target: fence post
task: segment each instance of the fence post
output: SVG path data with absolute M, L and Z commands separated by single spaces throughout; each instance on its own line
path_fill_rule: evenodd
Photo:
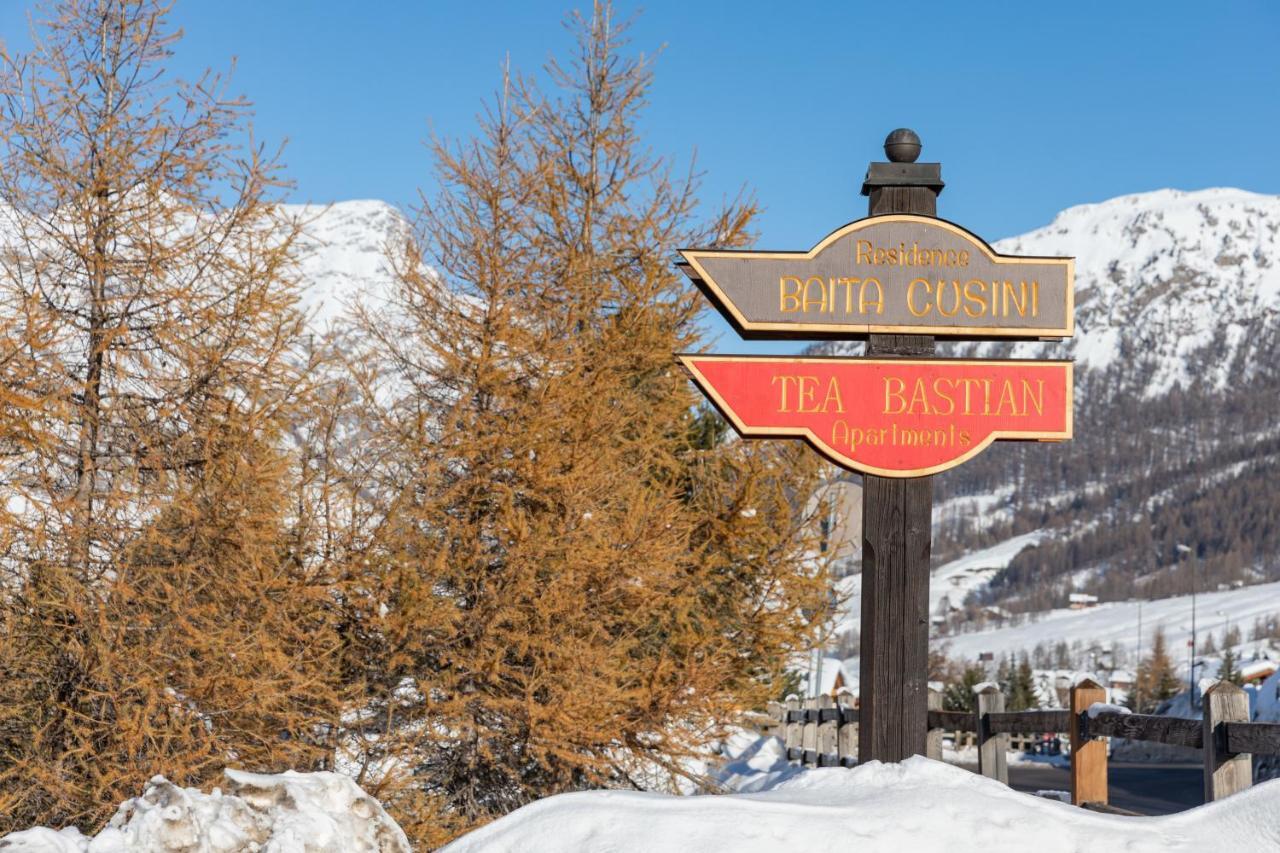
M 802 732 L 802 747 L 805 753 L 801 764 L 807 764 L 810 751 L 817 755 L 817 724 L 807 712 Z M 804 699 L 804 707 L 806 711 L 815 711 L 818 707 L 818 699 L 814 697 Z
M 976 724 L 979 773 L 1008 785 L 1007 758 L 1008 734 L 994 734 L 990 731 L 988 714 L 1004 712 L 1004 697 L 997 686 L 988 684 L 976 694 Z
M 844 723 L 842 714 L 842 720 L 839 725 L 837 737 L 837 753 L 843 765 L 848 763 L 845 759 L 852 759 L 856 761 L 858 754 L 858 723 Z M 852 707 L 852 702 L 850 696 L 841 696 L 837 707 Z
M 791 750 L 801 746 L 802 738 L 802 723 L 792 722 L 788 720 L 784 726 L 784 742 L 788 760 L 791 760 Z M 793 695 L 788 697 L 784 703 L 784 714 L 788 714 L 792 711 L 800 709 L 800 700 Z
M 837 755 L 837 734 L 839 723 L 838 718 L 827 721 L 820 721 L 817 730 L 817 752 L 819 756 L 819 766 L 822 762 L 821 756 Z M 836 705 L 835 701 L 830 695 L 821 695 L 818 700 L 819 713 L 827 709 L 834 709 Z
M 1106 701 L 1106 693 L 1103 687 L 1090 679 L 1084 679 L 1072 687 L 1070 692 L 1071 726 L 1070 736 L 1071 754 L 1072 803 L 1078 806 L 1088 803 L 1108 803 L 1106 744 L 1104 740 L 1089 738 L 1087 730 L 1087 709 L 1094 704 Z
M 930 727 L 927 734 L 926 747 L 926 757 L 935 760 L 942 760 L 943 729 Z M 927 702 L 927 711 L 939 711 L 943 709 L 943 693 L 931 686 L 928 691 Z
M 1222 799 L 1250 786 L 1252 781 L 1252 755 L 1248 753 L 1232 753 L 1227 751 L 1225 726 L 1220 724 L 1231 722 L 1245 722 L 1249 720 L 1248 697 L 1244 690 L 1231 682 L 1219 681 L 1203 695 L 1203 731 L 1204 797 L 1206 802 Z
M 782 703 L 771 700 L 766 704 L 766 712 L 771 721 L 765 734 L 770 736 L 783 737 L 785 730 L 785 717 L 786 711 L 785 707 Z

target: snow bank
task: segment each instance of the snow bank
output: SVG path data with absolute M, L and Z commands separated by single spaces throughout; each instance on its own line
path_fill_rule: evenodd
M 43 827 L 14 833 L 0 839 L 0 851 L 7 853 L 268 853 L 409 853 L 411 848 L 404 833 L 378 802 L 364 793 L 349 777 L 327 772 L 268 775 L 226 770 L 228 793 L 215 788 L 210 794 L 178 787 L 160 776 L 151 779 L 141 796 L 123 803 L 107 827 L 91 839 L 70 828 L 57 832 Z
M 986 853 L 1033 848 L 1039 853 L 1091 853 L 1121 849 L 1131 853 L 1174 853 L 1220 849 L 1280 849 L 1280 826 L 1273 817 L 1280 805 L 1280 781 L 1264 783 L 1222 801 L 1167 817 L 1135 818 L 1096 814 L 1048 799 L 1032 797 L 965 770 L 917 757 L 896 765 L 872 762 L 852 770 L 830 768 L 807 771 L 766 793 L 680 797 L 617 791 L 571 793 L 536 802 L 447 846 L 446 853 L 562 853 L 591 850 L 612 853 L 667 853 L 673 851 L 764 853 L 787 849 L 843 850 L 876 853 L 947 851 L 951 853 Z

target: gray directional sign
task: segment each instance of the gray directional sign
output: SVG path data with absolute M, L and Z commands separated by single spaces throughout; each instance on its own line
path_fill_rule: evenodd
M 979 237 L 945 220 L 913 215 L 887 215 L 863 219 L 840 228 L 806 253 L 728 250 L 682 250 L 685 271 L 745 337 L 811 337 L 876 333 L 908 333 L 972 337 L 1059 338 L 1073 335 L 1073 258 L 999 256 Z

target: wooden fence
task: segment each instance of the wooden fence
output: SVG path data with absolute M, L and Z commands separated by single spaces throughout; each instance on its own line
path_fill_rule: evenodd
M 1006 752 L 1014 742 L 1028 743 L 1047 733 L 1067 734 L 1069 741 L 1072 803 L 1098 811 L 1120 811 L 1108 806 L 1106 737 L 1181 745 L 1203 750 L 1205 801 L 1221 799 L 1252 785 L 1252 755 L 1280 755 L 1280 723 L 1257 723 L 1248 721 L 1248 696 L 1239 686 L 1221 681 L 1203 695 L 1203 720 L 1125 713 L 1105 704 L 1106 690 L 1087 679 L 1072 688 L 1068 709 L 1005 712 L 1003 695 L 991 684 L 976 693 L 976 712 L 942 711 L 942 694 L 931 690 L 929 696 L 927 756 L 940 760 L 945 732 L 972 732 L 978 749 L 979 773 L 1008 784 Z M 823 697 L 769 704 L 769 730 L 785 742 L 788 760 L 819 767 L 856 765 L 859 711 L 845 702 Z

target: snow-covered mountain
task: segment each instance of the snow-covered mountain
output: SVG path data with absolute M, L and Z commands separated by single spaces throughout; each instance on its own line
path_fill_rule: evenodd
M 1064 255 L 1076 257 L 1076 335 L 1064 348 L 1084 370 L 1099 371 L 1127 362 L 1143 375 L 1144 397 L 1159 396 L 1199 381 L 1218 391 L 1272 366 L 1256 359 L 1262 345 L 1274 342 L 1280 299 L 1280 198 L 1233 189 L 1212 189 L 1193 192 L 1165 190 L 1119 197 L 1105 202 L 1068 208 L 1046 227 L 995 243 L 998 252 L 1017 255 Z M 1014 347 L 1018 355 L 1045 356 L 1063 350 L 1056 344 L 1025 344 Z M 977 354 L 995 353 L 1003 347 L 987 344 L 972 347 Z
M 322 327 L 338 317 L 351 300 L 362 295 L 376 296 L 389 288 L 392 278 L 387 262 L 388 246 L 408 228 L 405 218 L 397 208 L 385 202 L 374 200 L 355 200 L 326 205 L 285 205 L 283 213 L 303 222 L 304 230 L 300 245 L 299 271 L 302 289 L 302 305 L 317 326 Z
M 1058 445 L 1001 443 L 935 481 L 935 588 L 955 586 L 954 568 L 984 554 L 1000 554 L 1007 565 L 965 574 L 949 603 L 970 594 L 952 623 L 981 619 L 986 604 L 1027 614 L 1063 608 L 1071 591 L 1090 592 L 1107 601 L 1162 597 L 1280 579 L 1280 230 L 1280 198 L 1233 189 L 1159 190 L 1066 209 L 1044 228 L 994 243 L 996 250 L 1013 255 L 1063 255 L 1076 257 L 1076 336 L 1061 342 L 939 344 L 940 354 L 988 357 L 1070 357 L 1076 361 L 1075 439 Z M 823 344 L 822 352 L 858 352 L 862 345 Z

